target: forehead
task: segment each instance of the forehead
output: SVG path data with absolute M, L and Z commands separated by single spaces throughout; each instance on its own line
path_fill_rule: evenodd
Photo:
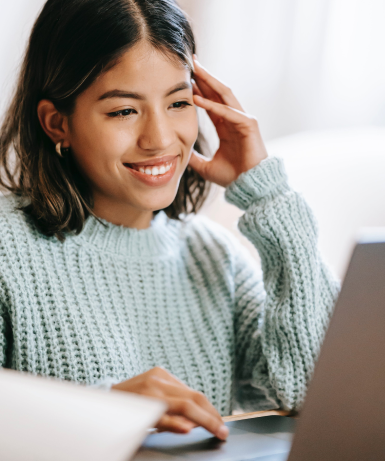
M 160 93 L 164 94 L 165 91 L 177 83 L 184 81 L 190 81 L 190 70 L 179 61 L 171 58 L 156 49 L 146 42 L 141 42 L 123 54 L 118 63 L 111 69 L 97 79 L 93 86 L 93 92 L 101 94 L 106 91 L 117 88 L 123 90 L 136 91 L 148 95 Z

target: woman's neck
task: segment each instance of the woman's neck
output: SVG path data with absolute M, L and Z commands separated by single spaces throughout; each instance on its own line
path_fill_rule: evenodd
M 140 229 L 146 229 L 150 227 L 154 215 L 152 210 L 141 210 L 123 202 L 113 202 L 105 197 L 97 197 L 94 201 L 94 206 L 93 210 L 96 216 L 116 225 L 122 225 L 125 227 Z

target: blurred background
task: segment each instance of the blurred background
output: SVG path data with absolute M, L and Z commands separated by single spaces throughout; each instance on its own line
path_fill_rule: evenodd
M 178 0 L 191 20 L 197 41 L 198 58 L 207 69 L 231 88 L 246 111 L 256 116 L 270 155 L 276 155 L 284 158 L 291 185 L 304 196 L 313 209 L 319 223 L 319 241 L 323 256 L 338 276 L 343 277 L 356 235 L 361 227 L 385 226 L 385 26 L 385 0 Z M 33 23 L 44 2 L 40 0 L 0 0 L 2 13 L 0 17 L 0 113 L 5 109 L 14 85 L 22 55 Z M 215 186 L 201 213 L 223 224 L 249 248 L 252 255 L 258 260 L 256 249 L 237 231 L 236 222 L 243 212 L 223 201 L 223 188 Z M 206 114 L 199 109 L 201 122 L 213 153 L 218 145 L 217 135 Z

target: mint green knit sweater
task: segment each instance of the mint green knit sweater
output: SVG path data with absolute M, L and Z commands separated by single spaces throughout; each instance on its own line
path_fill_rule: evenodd
M 287 409 L 301 407 L 340 285 L 322 260 L 317 247 L 316 223 L 305 200 L 288 185 L 283 162 L 280 158 L 268 158 L 259 165 L 242 174 L 225 189 L 225 199 L 245 211 L 238 222 L 238 228 L 257 248 L 262 261 L 263 279 L 254 260 L 231 232 L 207 218 L 197 215 L 183 223 L 169 218 L 163 211 L 155 215 L 149 228 L 140 230 L 116 225 L 103 220 L 105 227 L 92 217 L 88 218 L 80 235 L 69 235 L 63 243 L 40 234 L 23 212 L 13 210 L 19 199 L 13 195 L 0 197 L 0 366 L 89 385 L 123 381 L 156 366 L 162 366 L 194 389 L 204 392 L 223 416 L 240 407 L 247 411 L 281 407 Z

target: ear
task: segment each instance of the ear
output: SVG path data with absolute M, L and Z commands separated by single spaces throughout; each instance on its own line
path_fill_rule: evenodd
M 69 142 L 68 121 L 67 117 L 63 115 L 57 110 L 52 102 L 45 99 L 38 102 L 37 112 L 40 123 L 47 136 L 52 140 L 55 145 L 61 141 L 64 148 L 69 147 Z

